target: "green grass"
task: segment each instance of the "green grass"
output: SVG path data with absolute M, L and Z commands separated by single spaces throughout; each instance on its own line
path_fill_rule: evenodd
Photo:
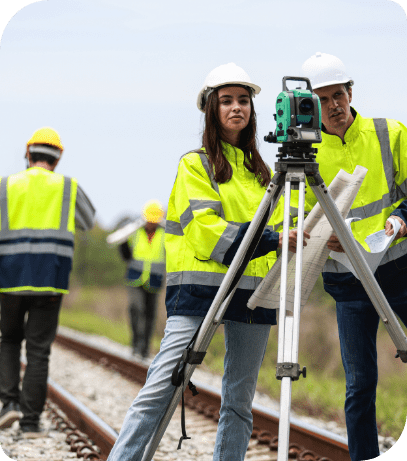
M 130 345 L 130 335 L 128 323 L 123 321 L 117 322 L 112 321 L 99 316 L 91 312 L 75 308 L 73 309 L 61 309 L 59 320 L 60 325 L 68 327 L 85 333 L 101 335 L 106 337 L 121 344 L 126 345 Z

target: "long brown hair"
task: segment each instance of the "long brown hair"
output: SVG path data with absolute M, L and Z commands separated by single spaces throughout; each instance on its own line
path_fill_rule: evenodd
M 208 155 L 211 166 L 215 171 L 215 181 L 221 184 L 229 181 L 232 177 L 232 168 L 230 164 L 223 153 L 222 144 L 222 133 L 221 124 L 218 115 L 219 100 L 217 89 L 210 94 L 206 103 L 205 112 L 205 122 L 202 140 L 202 144 L 205 148 Z M 271 179 L 270 171 L 261 157 L 257 147 L 257 142 L 256 129 L 257 125 L 256 114 L 254 109 L 251 95 L 249 90 L 250 100 L 251 112 L 248 124 L 240 133 L 239 147 L 244 153 L 244 165 L 250 172 L 254 173 L 259 183 L 263 186 L 267 186 Z

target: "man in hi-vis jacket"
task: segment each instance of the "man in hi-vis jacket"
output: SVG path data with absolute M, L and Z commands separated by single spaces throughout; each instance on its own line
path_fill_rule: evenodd
M 407 128 L 396 120 L 381 118 L 363 118 L 351 105 L 353 80 L 347 75 L 344 65 L 337 57 L 318 52 L 302 65 L 302 75 L 309 78 L 313 89 L 320 99 L 322 112 L 322 143 L 314 146 L 318 148 L 316 159 L 323 179 L 328 186 L 341 168 L 350 174 L 358 164 L 369 170 L 354 201 L 348 217 L 360 218 L 352 223 L 353 236 L 369 252 L 365 239 L 368 235 L 384 229 L 389 236 L 393 234 L 392 223 L 387 220 L 390 216 L 400 222 L 401 227 L 374 275 L 390 305 L 407 326 L 407 241 L 406 237 L 407 205 Z M 360 281 L 345 267 L 333 259 L 328 259 L 323 270 L 324 289 L 335 299 L 342 359 L 346 375 L 346 395 L 345 410 L 349 449 L 352 461 L 372 459 L 379 456 L 378 436 L 375 404 L 378 375 L 376 341 L 379 317 Z M 337 252 L 345 251 L 334 234 L 327 244 L 330 249 Z M 315 204 L 317 199 L 309 187 L 306 197 L 308 212 Z
M 47 389 L 48 363 L 51 345 L 55 337 L 63 294 L 68 293 L 69 275 L 72 267 L 75 227 L 86 231 L 93 226 L 95 211 L 91 203 L 74 178 L 69 178 L 54 172 L 63 152 L 63 147 L 58 133 L 50 128 L 43 128 L 36 131 L 27 143 L 26 156 L 28 166 L 26 170 L 0 179 L 0 285 L 1 300 L 0 396 L 3 406 L 0 415 L 0 429 L 9 427 L 18 419 L 24 437 L 37 437 L 43 435 L 39 421 L 46 399 Z M 22 340 L 25 338 L 27 363 L 21 389 L 19 391 L 20 375 L 20 353 Z

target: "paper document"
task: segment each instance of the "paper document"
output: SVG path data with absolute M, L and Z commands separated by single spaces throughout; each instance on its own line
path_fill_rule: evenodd
M 307 245 L 303 251 L 301 309 L 305 304 L 331 251 L 327 247 L 327 243 L 333 231 L 319 203 L 317 203 L 304 222 L 304 230 L 308 232 L 311 238 L 307 240 Z M 329 193 L 336 204 L 343 218 L 347 216 L 367 172 L 366 168 L 357 165 L 352 175 L 340 170 L 328 188 Z M 248 301 L 248 307 L 252 309 L 258 306 L 278 310 L 280 302 L 281 260 L 281 255 Z M 295 275 L 295 264 L 296 258 L 294 253 L 289 252 L 289 259 L 287 275 L 287 298 L 286 307 L 287 311 L 293 311 L 294 301 Z
M 390 217 L 388 220 L 392 223 L 394 231 L 393 236 L 387 236 L 384 229 L 368 236 L 365 240 L 371 252 L 366 251 L 359 242 L 355 240 L 371 270 L 374 273 L 379 265 L 384 255 L 397 234 L 401 226 L 399 221 Z M 343 265 L 359 279 L 348 257 L 345 253 L 342 253 L 331 251 L 329 255 L 332 259 L 334 259 Z M 350 218 L 346 220 L 346 222 L 349 228 L 352 221 L 360 218 Z

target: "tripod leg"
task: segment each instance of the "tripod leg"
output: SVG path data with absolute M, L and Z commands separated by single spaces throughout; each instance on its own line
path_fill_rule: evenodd
M 193 348 L 193 352 L 205 352 L 207 349 L 218 326 L 222 320 L 224 314 L 232 298 L 241 277 L 255 250 L 271 214 L 272 214 L 282 193 L 283 186 L 279 185 L 280 175 L 276 174 L 272 179 L 237 252 L 229 268 L 213 302 L 202 324 Z M 175 389 L 172 399 L 158 427 L 144 453 L 142 461 L 151 461 L 178 404 L 181 398 L 183 392 L 196 366 L 188 364 L 185 370 L 184 388 L 181 386 Z
M 397 349 L 398 354 L 403 362 L 407 362 L 407 339 L 393 311 L 387 301 L 367 263 L 357 245 L 352 234 L 347 227 L 328 191 L 323 183 L 318 186 L 311 186 L 319 202 L 356 272 L 378 314 L 383 321 L 387 330 Z
M 299 184 L 299 198 L 295 276 L 294 312 L 287 314 L 286 307 L 287 274 L 288 254 L 289 210 L 285 210 L 283 228 L 283 246 L 281 276 L 278 348 L 277 378 L 281 380 L 280 410 L 278 444 L 278 461 L 288 461 L 292 381 L 299 378 L 298 356 L 301 295 L 302 265 L 304 214 L 305 190 L 305 175 L 302 169 L 297 170 L 289 167 L 285 187 L 285 193 L 286 201 L 291 189 L 291 172 L 296 173 L 295 177 Z

